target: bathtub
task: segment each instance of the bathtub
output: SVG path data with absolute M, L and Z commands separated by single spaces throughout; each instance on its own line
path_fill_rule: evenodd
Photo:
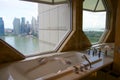
M 52 77 L 63 74 L 67 72 L 74 72 L 74 67 L 72 66 L 77 66 L 77 67 L 81 65 L 83 63 L 88 64 L 88 62 L 84 60 L 81 56 L 83 55 L 83 53 L 77 52 L 76 52 L 72 51 L 74 52 L 69 52 L 57 53 L 49 55 L 39 56 L 41 57 L 36 57 L 13 63 L 1 68 L 0 71 L 0 78 L 1 78 L 0 80 L 42 80 Z M 91 58 L 90 56 L 86 55 L 91 62 L 92 63 L 102 60 L 97 57 Z M 65 64 L 60 61 L 61 60 L 56 60 L 56 58 L 63 58 L 70 61 L 72 63 L 68 64 Z M 45 58 L 46 60 L 46 57 L 48 61 L 43 64 L 41 64 L 40 60 Z

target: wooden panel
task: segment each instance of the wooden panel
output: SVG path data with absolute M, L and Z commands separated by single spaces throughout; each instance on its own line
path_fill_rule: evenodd
M 117 4 L 116 6 L 117 0 L 116 1 L 110 0 L 106 0 L 108 4 L 107 3 L 108 8 L 107 19 L 107 25 L 108 31 L 106 31 L 107 35 L 106 33 L 105 36 L 102 41 L 108 43 L 116 42 L 115 41 L 115 32 L 116 18 L 116 14 Z
M 115 47 L 114 60 L 114 69 L 116 72 L 120 72 L 120 0 L 118 0 L 118 4 L 115 5 L 118 5 L 117 10 L 116 23 L 116 30 L 115 43 Z
M 5 63 L 16 61 L 24 59 L 26 57 L 23 55 L 19 53 L 21 52 L 19 52 L 10 46 L 5 42 L 0 39 L 0 64 Z
M 82 30 L 82 14 L 83 10 L 82 6 L 83 4 L 83 0 L 72 0 L 72 27 L 73 29 L 71 33 L 63 44 L 62 47 L 58 50 L 61 51 L 66 51 L 77 50 L 77 51 L 85 49 L 91 46 L 91 44 L 87 37 L 85 35 L 83 31 Z

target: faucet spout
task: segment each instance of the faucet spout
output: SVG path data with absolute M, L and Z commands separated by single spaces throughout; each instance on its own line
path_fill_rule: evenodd
M 82 58 L 84 58 L 89 64 L 90 68 L 92 68 L 91 63 L 87 57 L 85 56 L 87 55 L 83 55 Z

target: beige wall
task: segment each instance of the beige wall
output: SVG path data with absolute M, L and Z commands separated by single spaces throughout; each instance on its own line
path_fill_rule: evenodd
M 50 44 L 53 49 L 61 40 L 62 40 L 65 35 L 70 29 L 70 5 L 66 4 L 52 5 L 43 4 L 39 4 L 38 8 L 39 24 L 39 39 L 43 42 L 49 45 L 44 45 L 44 49 L 45 47 L 49 47 L 51 50 L 50 46 Z

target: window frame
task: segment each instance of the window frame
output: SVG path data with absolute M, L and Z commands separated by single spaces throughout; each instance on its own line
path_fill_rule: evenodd
M 41 55 L 43 55 L 55 53 L 60 49 L 62 45 L 71 33 L 73 29 L 72 24 L 72 0 L 68 0 L 68 4 L 70 7 L 70 29 L 66 32 L 67 33 L 63 35 L 63 39 L 55 46 L 54 50 L 43 52 L 39 52 L 41 53 L 36 54 L 24 55 L 27 57 L 31 57 Z M 48 5 L 49 5 L 49 4 L 48 3 Z M 56 5 L 57 5 L 57 4 L 56 3 Z
M 37 56 L 40 55 L 51 54 L 57 52 L 67 38 L 70 34 L 71 33 L 73 28 L 72 27 L 72 0 L 69 0 L 68 3 L 64 3 L 69 5 L 68 6 L 70 7 L 70 27 L 69 28 L 65 33 L 59 43 L 57 43 L 54 49 L 49 51 L 43 52 L 34 53 L 26 55 L 27 54 L 22 53 L 15 48 L 11 46 L 11 45 L 6 42 L 6 44 L 10 45 L 13 50 L 15 49 L 17 51 L 21 54 L 25 56 L 26 58 L 31 57 Z M 55 4 L 58 5 L 60 4 Z M 34 3 L 33 1 L 32 3 Z M 48 5 L 50 5 L 49 3 Z M 0 40 L 1 40 L 1 39 L 0 38 Z
M 106 18 L 105 22 L 106 20 L 105 29 L 103 33 L 99 39 L 98 42 L 94 43 L 91 43 L 91 41 L 89 42 L 93 45 L 97 45 L 95 44 L 103 43 L 104 41 L 104 40 L 109 33 L 110 29 L 110 17 L 111 19 L 110 9 L 108 8 L 108 4 L 107 0 L 102 0 L 103 4 L 105 8 L 105 11 L 95 11 L 98 12 L 106 12 Z M 85 9 L 85 10 L 91 12 L 95 12 L 90 10 Z M 83 32 L 85 33 L 84 30 Z M 82 25 L 82 27 L 83 27 L 83 26 Z M 88 37 L 87 36 L 87 38 L 88 38 Z

